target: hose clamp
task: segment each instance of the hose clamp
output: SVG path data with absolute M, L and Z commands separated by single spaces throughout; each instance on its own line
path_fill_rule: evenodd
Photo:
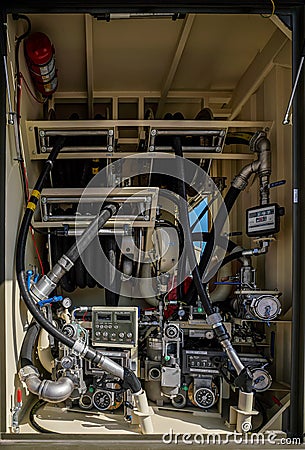
M 68 272 L 73 266 L 74 265 L 72 261 L 64 254 L 58 261 L 58 264 L 66 271 L 64 272 Z
M 39 371 L 35 367 L 28 365 L 24 367 L 23 367 L 20 369 L 18 374 L 21 381 L 24 381 L 31 376 L 38 376 L 39 378 Z
M 85 342 L 81 340 L 77 339 L 79 340 L 76 340 L 72 348 L 72 354 L 76 356 L 85 356 L 88 350 L 88 348 Z

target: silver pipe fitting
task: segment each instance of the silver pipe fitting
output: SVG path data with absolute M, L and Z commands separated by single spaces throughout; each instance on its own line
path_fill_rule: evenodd
M 226 353 L 237 373 L 239 375 L 242 371 L 245 368 L 240 359 L 237 353 L 233 347 L 229 339 L 226 339 L 220 342 Z
M 40 380 L 38 370 L 34 367 L 29 365 L 20 369 L 19 374 L 20 380 L 26 384 L 28 390 L 32 393 L 39 396 L 39 398 L 51 403 L 56 403 L 67 400 L 71 395 L 74 389 L 74 385 L 73 381 L 69 378 L 64 376 L 60 378 L 56 381 L 46 380 Z
M 269 184 L 271 172 L 271 151 L 270 142 L 264 131 L 259 131 L 254 135 L 250 141 L 250 150 L 258 154 L 258 159 L 244 167 L 236 177 L 232 181 L 232 186 L 240 190 L 244 190 L 248 183 L 250 176 L 254 173 L 258 174 L 260 181 L 260 204 L 265 205 L 269 203 L 270 199 L 270 193 Z
M 259 170 L 260 163 L 258 159 L 242 168 L 238 175 L 234 178 L 231 184 L 235 188 L 240 190 L 244 190 L 246 187 L 248 183 L 250 176 L 255 173 Z
M 72 268 L 73 264 L 67 256 L 63 255 L 48 274 L 43 276 L 37 283 L 32 285 L 31 289 L 31 293 L 39 300 L 44 300 L 50 297 L 51 293 L 52 293 L 63 276 Z
M 123 380 L 124 378 L 124 368 L 109 358 L 104 356 L 103 356 L 101 360 L 98 364 L 99 367 L 112 374 L 113 375 L 118 377 Z

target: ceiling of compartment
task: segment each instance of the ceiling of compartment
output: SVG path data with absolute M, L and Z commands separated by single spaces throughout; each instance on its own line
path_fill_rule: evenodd
M 170 91 L 233 91 L 251 63 L 264 48 L 275 33 L 281 33 L 273 21 L 260 16 L 248 15 L 192 15 L 183 20 L 159 19 L 136 19 L 101 21 L 85 15 L 38 15 L 30 15 L 33 31 L 42 31 L 48 34 L 55 46 L 59 80 L 58 94 L 63 97 L 73 95 L 68 93 L 77 93 L 85 95 L 88 89 L 87 74 L 88 69 L 93 94 L 101 97 L 104 91 L 158 91 L 166 94 Z

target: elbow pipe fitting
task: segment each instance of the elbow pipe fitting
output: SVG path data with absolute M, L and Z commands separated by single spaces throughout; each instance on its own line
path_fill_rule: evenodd
M 73 381 L 69 378 L 64 376 L 60 378 L 56 381 L 46 380 L 40 380 L 38 370 L 33 366 L 26 366 L 20 369 L 19 374 L 20 380 L 24 382 L 30 392 L 34 394 L 39 396 L 39 398 L 51 403 L 58 403 L 67 400 L 71 395 L 74 389 L 74 385 Z
M 261 161 L 257 160 L 242 168 L 238 175 L 235 177 L 231 183 L 231 185 L 237 189 L 241 190 L 241 191 L 245 189 L 248 183 L 249 179 L 252 174 L 257 173 L 260 167 L 260 162 Z
M 266 132 L 260 131 L 254 135 L 250 141 L 250 150 L 258 154 L 258 159 L 252 163 L 244 167 L 236 177 L 232 180 L 232 186 L 240 190 L 244 190 L 248 183 L 249 178 L 253 173 L 257 173 L 260 177 L 261 191 L 261 196 L 263 191 L 265 192 L 269 183 L 269 177 L 271 173 L 271 147 L 269 139 L 266 136 Z M 267 192 L 267 198 L 265 195 L 265 201 L 269 199 L 269 195 Z
M 270 140 L 266 136 L 266 132 L 260 131 L 254 135 L 250 142 L 250 149 L 258 154 L 258 158 L 259 166 L 257 170 L 257 173 L 260 179 L 260 204 L 264 205 L 269 203 L 269 180 L 271 173 L 271 149 Z

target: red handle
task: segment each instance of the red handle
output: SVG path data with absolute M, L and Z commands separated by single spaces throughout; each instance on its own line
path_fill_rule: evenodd
M 16 393 L 17 403 L 21 403 L 22 401 L 22 390 L 19 388 L 18 388 Z

